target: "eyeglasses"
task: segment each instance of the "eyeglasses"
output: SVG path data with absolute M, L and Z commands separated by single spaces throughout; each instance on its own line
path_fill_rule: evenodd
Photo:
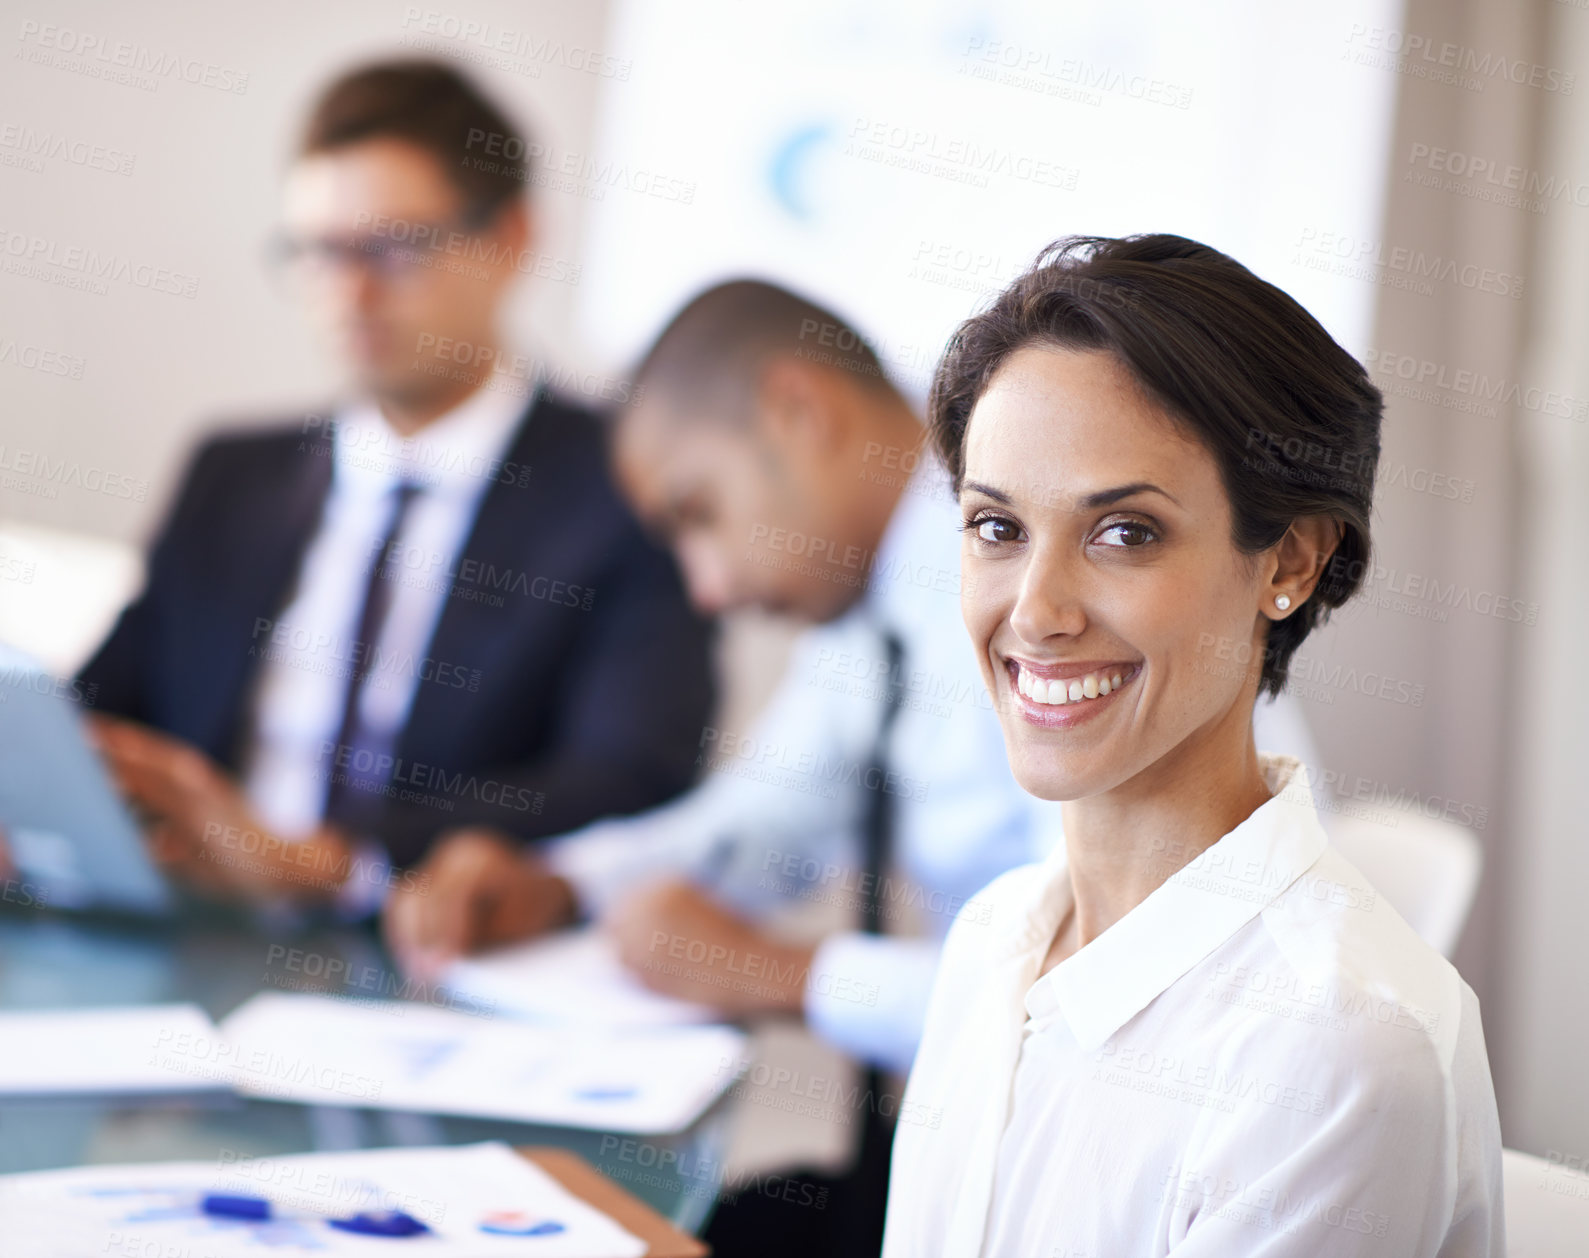
M 475 210 L 447 222 L 425 223 L 394 219 L 388 233 L 351 233 L 342 236 L 296 237 L 282 230 L 269 241 L 266 258 L 272 272 L 280 279 L 297 285 L 314 285 L 356 266 L 383 283 L 412 283 L 416 277 L 437 266 L 454 252 L 444 244 L 459 232 L 471 233 L 483 226 L 490 216 Z

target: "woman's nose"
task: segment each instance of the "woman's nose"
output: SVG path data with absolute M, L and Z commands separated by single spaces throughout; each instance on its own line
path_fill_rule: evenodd
M 1082 581 L 1071 565 L 1060 556 L 1043 548 L 1034 548 L 1022 577 L 1010 618 L 1011 626 L 1022 640 L 1036 645 L 1054 636 L 1078 636 L 1085 626 L 1086 620 L 1081 598 Z

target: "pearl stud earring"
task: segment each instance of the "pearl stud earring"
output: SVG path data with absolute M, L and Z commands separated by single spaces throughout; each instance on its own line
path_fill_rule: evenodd
M 1289 596 L 1282 594 L 1276 597 L 1275 602 L 1277 609 L 1283 612 L 1289 609 L 1291 602 Z

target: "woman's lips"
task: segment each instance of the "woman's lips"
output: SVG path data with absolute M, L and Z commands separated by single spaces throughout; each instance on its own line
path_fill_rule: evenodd
M 1141 671 L 1140 661 L 1083 661 L 1045 665 L 1006 657 L 1005 667 L 1018 708 L 1030 723 L 1051 727 L 1069 727 L 1088 719 L 1110 704 L 1115 695 L 1132 684 Z

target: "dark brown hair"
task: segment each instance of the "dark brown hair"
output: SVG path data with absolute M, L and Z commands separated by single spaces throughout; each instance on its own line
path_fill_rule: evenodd
M 323 90 L 305 125 L 297 151 L 302 158 L 380 137 L 404 140 L 429 153 L 464 199 L 466 215 L 481 226 L 512 200 L 524 193 L 530 178 L 530 146 L 510 118 L 464 75 L 442 62 L 419 58 L 377 61 L 346 72 Z
M 997 370 L 1013 352 L 1032 344 L 1110 352 L 1126 367 L 1144 392 L 1214 455 L 1232 506 L 1234 546 L 1246 554 L 1258 553 L 1278 543 L 1296 518 L 1328 514 L 1342 525 L 1342 538 L 1311 596 L 1287 617 L 1269 624 L 1259 693 L 1283 690 L 1290 658 L 1312 629 L 1359 590 L 1369 560 L 1372 496 L 1379 456 L 1382 396 L 1362 368 L 1297 301 L 1215 249 L 1176 235 L 1155 234 L 1122 238 L 1072 237 L 1055 242 L 983 312 L 960 325 L 936 371 L 929 407 L 933 439 L 958 488 L 964 471 L 963 448 L 969 415 Z

